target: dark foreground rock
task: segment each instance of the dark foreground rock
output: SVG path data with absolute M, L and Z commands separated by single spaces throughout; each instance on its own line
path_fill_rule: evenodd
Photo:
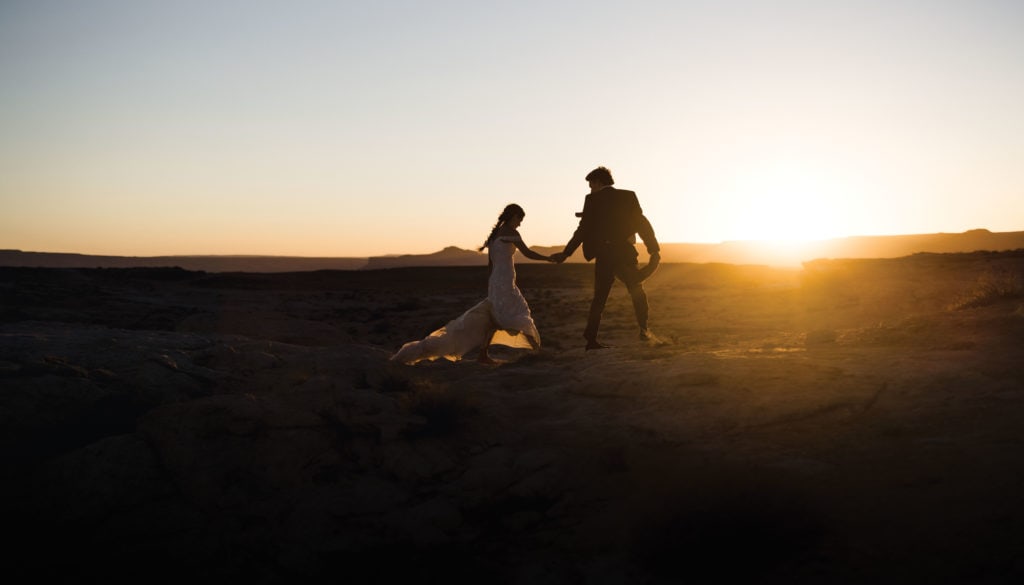
M 546 343 L 539 355 L 507 354 L 509 363 L 495 369 L 472 363 L 396 366 L 386 359 L 399 342 L 422 335 L 477 297 L 476 269 L 381 273 L 375 281 L 364 274 L 208 275 L 178 271 L 36 271 L 21 269 L 4 281 L 0 334 L 0 448 L 9 576 L 27 579 L 175 582 L 704 583 L 1015 583 L 1023 575 L 1024 523 L 1022 426 L 1024 313 L 1012 282 L 1021 261 L 1014 255 L 874 263 L 818 263 L 799 276 L 758 268 L 663 266 L 649 288 L 660 305 L 660 345 L 633 344 L 625 298 L 610 306 L 606 330 L 618 349 L 584 353 L 575 339 L 588 292 L 584 272 L 523 271 L 522 278 Z M 972 285 L 993 280 L 992 262 L 1007 275 L 998 287 Z

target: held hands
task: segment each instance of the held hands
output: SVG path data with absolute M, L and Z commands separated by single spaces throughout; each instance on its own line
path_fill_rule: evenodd
M 549 256 L 548 259 L 550 262 L 557 263 L 562 263 L 566 260 L 566 256 L 563 252 L 559 252 Z

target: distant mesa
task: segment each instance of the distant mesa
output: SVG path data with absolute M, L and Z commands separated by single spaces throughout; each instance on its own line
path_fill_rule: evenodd
M 415 266 L 471 266 L 487 264 L 487 254 L 478 251 L 462 249 L 454 246 L 448 246 L 440 251 L 428 254 L 422 254 L 418 255 L 412 254 L 393 256 L 380 256 L 368 258 L 364 268 L 371 269 L 380 269 Z
M 994 232 L 980 228 L 958 233 L 944 233 L 880 236 L 856 236 L 818 241 L 792 246 L 785 246 L 763 241 L 732 241 L 715 244 L 661 243 L 661 263 L 708 263 L 755 264 L 798 268 L 803 262 L 820 259 L 861 258 L 894 258 L 920 253 L 959 253 L 981 251 L 1004 251 L 1024 249 L 1024 232 Z M 487 253 L 450 246 L 434 253 L 359 257 L 218 256 L 169 256 L 147 257 L 99 256 L 65 253 L 26 252 L 18 250 L 0 250 L 0 266 L 29 267 L 86 268 L 180 267 L 187 270 L 211 272 L 300 272 L 322 270 L 350 270 L 440 266 L 487 266 Z M 562 250 L 562 246 L 532 246 L 538 253 L 549 255 Z M 567 262 L 584 262 L 581 251 L 577 251 Z M 640 244 L 640 262 L 646 262 L 646 253 Z M 517 256 L 518 263 L 537 262 Z

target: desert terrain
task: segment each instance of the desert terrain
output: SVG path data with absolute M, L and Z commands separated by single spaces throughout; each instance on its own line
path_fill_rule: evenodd
M 204 273 L 172 268 L 0 268 L 0 418 L 7 573 L 13 577 L 149 582 L 560 583 L 1019 583 L 1024 571 L 1024 251 L 913 255 L 894 259 L 813 261 L 798 269 L 726 264 L 664 263 L 647 284 L 656 344 L 638 341 L 628 296 L 618 283 L 606 308 L 602 339 L 615 348 L 584 353 L 581 335 L 590 296 L 592 265 L 519 265 L 519 282 L 543 337 L 541 352 L 495 351 L 507 363 L 494 367 L 467 361 L 396 365 L 387 359 L 404 342 L 422 337 L 486 296 L 485 266 L 278 273 Z

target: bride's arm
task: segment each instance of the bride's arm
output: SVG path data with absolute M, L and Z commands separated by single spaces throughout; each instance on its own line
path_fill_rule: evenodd
M 519 251 L 521 251 L 525 257 L 535 260 L 546 261 L 553 261 L 551 257 L 537 253 L 530 249 L 523 241 L 521 236 L 517 236 L 508 240 L 514 243 Z

